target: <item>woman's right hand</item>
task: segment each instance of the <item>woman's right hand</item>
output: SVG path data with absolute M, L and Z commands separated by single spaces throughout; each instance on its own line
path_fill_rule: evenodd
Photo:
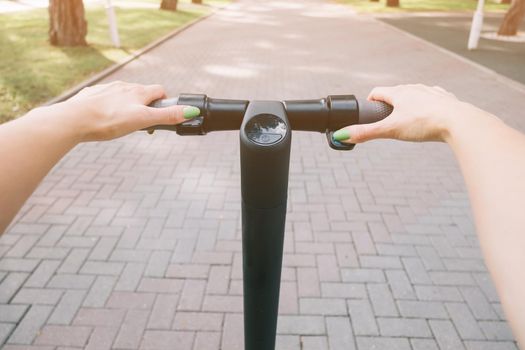
M 452 94 L 439 87 L 431 87 L 418 84 L 416 85 L 402 85 L 391 87 L 378 87 L 373 89 L 367 99 L 373 101 L 383 101 L 393 106 L 395 110 L 386 118 L 376 123 L 349 126 L 334 132 L 334 139 L 342 142 L 359 143 L 374 139 L 384 138 L 418 142 L 427 141 L 447 141 L 454 126 L 466 120 L 470 120 L 470 116 L 482 113 L 489 114 L 467 103 L 460 101 Z

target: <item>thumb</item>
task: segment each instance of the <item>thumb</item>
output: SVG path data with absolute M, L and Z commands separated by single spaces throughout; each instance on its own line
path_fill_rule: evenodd
M 161 108 L 147 107 L 148 111 L 147 116 L 144 121 L 146 125 L 143 127 L 145 128 L 156 125 L 175 125 L 196 117 L 200 115 L 200 109 L 196 107 L 192 106 L 180 105 L 172 105 L 174 106 L 163 107 Z
M 389 138 L 391 133 L 391 129 L 386 122 L 383 120 L 378 122 L 367 124 L 359 124 L 348 126 L 337 131 L 333 135 L 334 139 L 341 142 L 346 143 L 362 143 L 370 140 L 382 138 Z

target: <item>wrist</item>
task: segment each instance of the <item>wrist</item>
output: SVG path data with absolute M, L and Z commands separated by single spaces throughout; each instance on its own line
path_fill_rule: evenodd
M 82 141 L 82 129 L 79 120 L 80 116 L 75 115 L 75 109 L 68 105 L 66 101 L 52 105 L 39 107 L 29 112 L 27 116 L 26 120 L 39 127 L 44 132 L 51 134 L 69 144 L 73 147 Z
M 500 119 L 493 115 L 468 103 L 460 102 L 454 114 L 454 117 L 449 120 L 444 138 L 445 142 L 451 145 L 457 144 L 461 140 L 473 137 L 479 140 L 480 142 L 490 134 L 492 129 L 503 123 Z

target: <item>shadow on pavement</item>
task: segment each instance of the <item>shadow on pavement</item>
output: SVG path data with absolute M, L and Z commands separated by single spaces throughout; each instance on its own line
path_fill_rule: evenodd
M 383 17 L 379 19 L 400 29 L 415 35 L 491 69 L 514 80 L 525 84 L 525 43 L 519 43 L 505 42 L 481 38 L 477 50 L 468 51 L 467 44 L 471 21 L 471 14 L 446 16 L 442 15 L 408 15 L 392 17 Z M 484 19 L 483 32 L 495 32 L 499 28 L 503 14 L 487 14 Z M 521 30 L 525 32 L 525 23 L 522 23 Z

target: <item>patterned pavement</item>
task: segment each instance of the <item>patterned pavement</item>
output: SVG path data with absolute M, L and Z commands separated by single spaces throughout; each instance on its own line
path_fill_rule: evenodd
M 104 349 L 243 349 L 238 133 L 217 133 L 202 137 L 180 137 L 164 131 L 150 136 L 142 132 L 111 142 L 82 144 L 63 159 L 32 196 L 0 242 L 0 342 L 5 350 Z M 289 197 L 277 348 L 283 350 L 418 349 L 517 349 L 479 251 L 464 183 L 452 154 L 446 145 L 377 141 L 356 147 L 351 153 L 330 151 L 322 134 L 295 133 L 293 137 Z M 440 85 L 504 118 L 509 124 L 524 130 L 525 90 L 374 19 L 357 16 L 346 8 L 318 0 L 241 1 L 192 27 L 106 79 L 165 84 L 171 96 L 183 92 L 204 92 L 214 97 L 259 98 L 310 98 L 342 93 L 366 94 L 373 86 L 412 82 Z

